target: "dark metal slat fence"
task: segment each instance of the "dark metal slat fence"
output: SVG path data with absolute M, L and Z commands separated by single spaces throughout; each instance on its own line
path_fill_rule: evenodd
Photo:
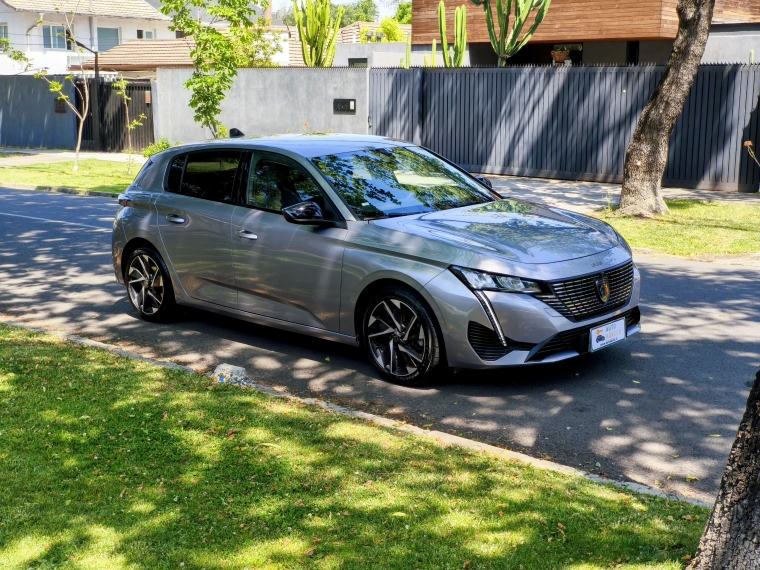
M 658 66 L 625 66 L 617 67 L 513 67 L 502 69 L 370 69 L 370 124 L 372 133 L 411 141 L 426 146 L 470 170 L 487 173 L 594 181 L 621 182 L 626 149 L 641 113 L 665 68 Z M 760 66 L 714 65 L 701 67 L 672 138 L 664 184 L 670 186 L 756 192 L 760 181 L 760 171 L 741 146 L 746 139 L 757 142 L 759 114 Z
M 101 81 L 99 90 L 100 112 L 100 126 L 101 150 L 108 152 L 120 152 L 128 150 L 128 142 L 127 117 L 123 98 L 118 95 L 112 81 Z M 132 130 L 132 145 L 135 152 L 139 152 L 154 141 L 154 134 L 151 85 L 149 82 L 129 82 L 126 92 L 130 99 L 128 103 L 130 122 L 145 115 L 141 125 Z M 95 82 L 91 78 L 89 82 L 90 96 L 90 111 L 86 117 L 83 133 L 82 150 L 95 150 L 95 144 L 92 121 L 95 113 L 92 101 L 92 92 Z M 82 101 L 78 100 L 78 105 L 82 110 Z

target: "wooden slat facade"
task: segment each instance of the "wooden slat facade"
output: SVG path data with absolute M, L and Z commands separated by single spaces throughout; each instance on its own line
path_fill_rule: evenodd
M 676 38 L 678 19 L 676 11 L 677 0 L 553 0 L 548 14 L 531 41 L 535 43 L 570 43 L 595 41 L 663 40 Z M 413 44 L 430 44 L 434 38 L 439 41 L 437 10 L 439 0 L 413 0 Z M 714 21 L 718 23 L 735 23 L 760 22 L 760 0 L 717 0 Z M 487 43 L 489 39 L 482 7 L 476 6 L 468 0 L 445 0 L 449 22 L 447 28 L 453 42 L 453 14 L 456 7 L 464 4 L 467 9 L 468 43 Z

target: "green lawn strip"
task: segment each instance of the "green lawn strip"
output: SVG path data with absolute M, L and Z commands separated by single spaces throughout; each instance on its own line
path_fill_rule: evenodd
M 161 368 L 16 327 L 0 325 L 0 568 L 129 569 L 315 568 L 430 569 L 480 569 L 600 569 L 608 567 L 678 569 L 696 548 L 707 514 L 707 509 L 654 498 L 456 448 L 441 448 L 434 442 L 237 387 L 214 384 L 207 377 Z
M 44 163 L 21 166 L 0 167 L 0 183 L 18 183 L 35 185 L 41 187 L 61 187 L 85 190 L 107 192 L 117 194 L 123 192 L 131 183 L 141 167 L 139 164 L 132 165 L 132 175 L 127 175 L 127 164 L 123 162 L 88 159 L 80 161 L 80 167 L 77 173 L 73 171 L 74 162 Z
M 665 200 L 671 210 L 669 214 L 648 219 L 642 218 L 618 218 L 608 211 L 602 212 L 599 217 L 612 225 L 623 235 L 632 247 L 644 248 L 663 253 L 684 256 L 692 256 L 734 254 L 746 254 L 760 252 L 760 204 L 748 204 L 724 202 L 706 202 L 695 200 Z

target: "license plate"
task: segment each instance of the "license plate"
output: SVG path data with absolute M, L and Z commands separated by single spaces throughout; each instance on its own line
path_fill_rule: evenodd
M 625 318 L 590 329 L 590 350 L 593 352 L 604 348 L 610 345 L 623 340 L 626 338 L 626 329 Z

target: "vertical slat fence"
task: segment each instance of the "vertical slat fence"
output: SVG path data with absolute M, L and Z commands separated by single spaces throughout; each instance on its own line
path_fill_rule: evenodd
M 421 143 L 469 170 L 487 173 L 577 180 L 621 182 L 626 149 L 640 116 L 664 69 L 658 66 L 621 66 L 617 67 L 510 67 L 502 69 L 463 68 L 459 69 L 427 68 L 423 70 L 371 69 L 369 84 L 372 133 Z M 756 192 L 760 181 L 760 168 L 750 160 L 742 145 L 746 139 L 758 143 L 760 66 L 702 65 L 672 137 L 664 184 L 670 186 Z M 419 128 L 418 141 L 413 141 L 415 123 Z M 421 106 L 413 97 L 421 91 Z

